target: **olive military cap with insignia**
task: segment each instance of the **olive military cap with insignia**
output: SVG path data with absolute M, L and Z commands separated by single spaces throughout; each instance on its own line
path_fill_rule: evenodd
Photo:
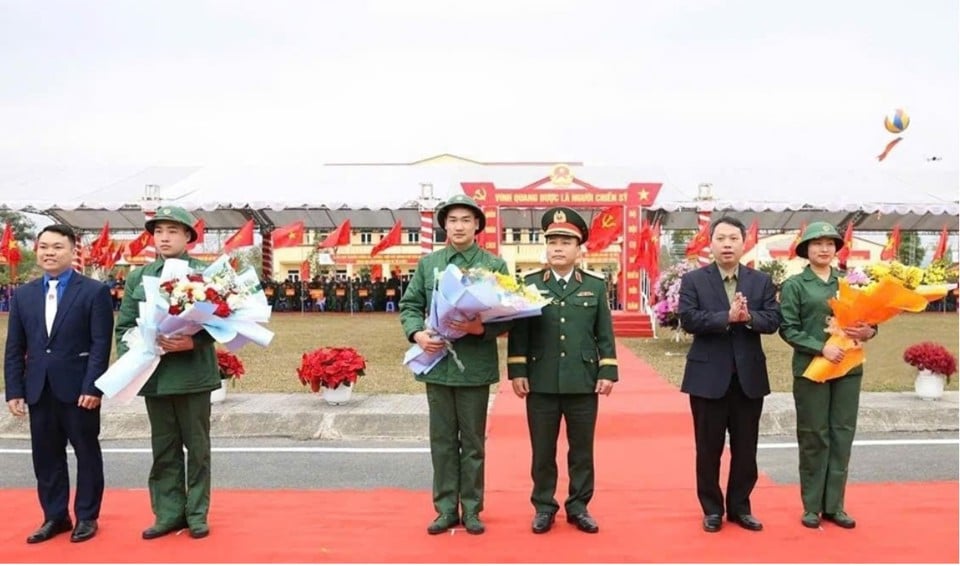
M 169 222 L 182 225 L 187 228 L 190 236 L 187 243 L 192 243 L 198 239 L 198 235 L 194 227 L 196 220 L 193 215 L 184 208 L 173 206 L 163 206 L 158 209 L 155 216 L 146 221 L 145 228 L 150 234 L 154 234 L 155 225 L 159 222 Z
M 541 226 L 544 231 L 544 238 L 548 237 L 552 235 L 558 235 L 569 236 L 578 238 L 581 244 L 587 240 L 588 234 L 588 228 L 587 224 L 580 214 L 570 208 L 562 207 L 548 209 L 543 215 L 541 219 Z
M 807 249 L 810 241 L 822 238 L 832 238 L 836 243 L 836 250 L 838 251 L 844 247 L 844 239 L 833 225 L 827 222 L 813 222 L 805 229 L 796 247 L 796 255 L 803 258 L 808 258 L 808 253 Z
M 450 209 L 456 207 L 464 207 L 473 210 L 477 217 L 478 221 L 478 228 L 476 234 L 483 230 L 486 222 L 484 212 L 476 203 L 473 199 L 463 194 L 458 194 L 451 197 L 436 209 L 437 220 L 441 228 L 445 228 L 446 217 Z

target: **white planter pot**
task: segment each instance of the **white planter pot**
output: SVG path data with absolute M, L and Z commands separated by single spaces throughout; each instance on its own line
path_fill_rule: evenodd
M 940 399 L 943 395 L 945 383 L 946 379 L 944 375 L 934 373 L 928 370 L 920 370 L 916 376 L 915 385 L 915 392 L 922 400 L 935 400 Z
M 220 388 L 215 390 L 211 391 L 210 396 L 210 400 L 211 404 L 216 404 L 224 401 L 226 397 L 229 380 L 221 380 L 221 384 Z
M 352 387 L 348 385 L 340 385 L 335 388 L 330 388 L 322 387 L 322 395 L 324 400 L 331 405 L 340 405 L 349 401 L 352 394 Z

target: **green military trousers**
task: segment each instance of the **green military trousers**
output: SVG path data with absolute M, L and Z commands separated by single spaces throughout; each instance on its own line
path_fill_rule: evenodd
M 485 441 L 486 423 L 490 389 L 488 385 L 476 386 L 450 386 L 427 383 L 426 390 L 429 409 L 429 425 L 431 456 L 433 468 L 433 500 L 436 511 L 441 514 L 458 515 L 458 502 L 464 515 L 477 515 L 483 510 Z
M 594 440 L 598 408 L 598 394 L 575 394 L 530 393 L 526 398 L 527 419 L 532 449 L 532 461 L 531 472 L 533 483 L 531 502 L 537 512 L 556 513 L 560 507 L 554 496 L 558 479 L 557 448 L 561 417 L 565 422 L 568 447 L 567 462 L 569 481 L 568 496 L 564 504 L 565 512 L 569 516 L 585 512 L 594 492 Z
M 833 514 L 844 510 L 844 497 L 853 440 L 855 435 L 862 375 L 853 375 L 820 383 L 801 377 L 795 377 L 793 386 L 797 423 L 797 435 L 799 450 L 799 472 L 804 512 Z
M 210 502 L 211 480 L 210 422 L 211 408 L 209 392 L 144 398 L 151 427 L 151 440 L 153 459 L 148 481 L 152 509 L 158 526 L 169 527 L 185 521 L 192 528 L 206 526 Z M 187 450 L 185 469 L 184 446 Z

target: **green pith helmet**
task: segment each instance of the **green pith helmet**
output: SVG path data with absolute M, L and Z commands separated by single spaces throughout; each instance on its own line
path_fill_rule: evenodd
M 836 250 L 838 251 L 844 247 L 844 240 L 835 227 L 829 222 L 814 222 L 807 226 L 802 235 L 796 247 L 796 255 L 803 258 L 808 258 L 807 251 L 809 242 L 821 238 L 832 238 L 836 243 Z
M 476 203 L 473 199 L 463 194 L 458 194 L 451 197 L 437 208 L 436 214 L 438 223 L 440 227 L 445 229 L 445 222 L 449 209 L 455 207 L 465 207 L 473 210 L 477 216 L 479 225 L 476 233 L 482 232 L 485 227 L 485 216 L 483 211 Z
M 153 234 L 156 223 L 163 221 L 180 224 L 186 227 L 190 235 L 188 243 L 192 243 L 198 239 L 198 235 L 194 227 L 196 220 L 192 214 L 183 208 L 174 206 L 162 206 L 156 211 L 156 215 L 152 218 L 146 221 L 145 228 L 150 234 Z
M 588 227 L 586 222 L 580 214 L 570 208 L 562 207 L 548 209 L 541 217 L 541 226 L 544 231 L 544 238 L 553 235 L 560 235 L 576 237 L 581 244 L 585 242 L 588 236 Z

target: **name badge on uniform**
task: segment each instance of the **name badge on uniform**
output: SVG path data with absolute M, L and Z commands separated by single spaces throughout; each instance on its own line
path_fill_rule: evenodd
M 583 291 L 578 293 L 577 294 L 578 297 L 592 297 L 596 295 L 593 292 L 589 291 Z

